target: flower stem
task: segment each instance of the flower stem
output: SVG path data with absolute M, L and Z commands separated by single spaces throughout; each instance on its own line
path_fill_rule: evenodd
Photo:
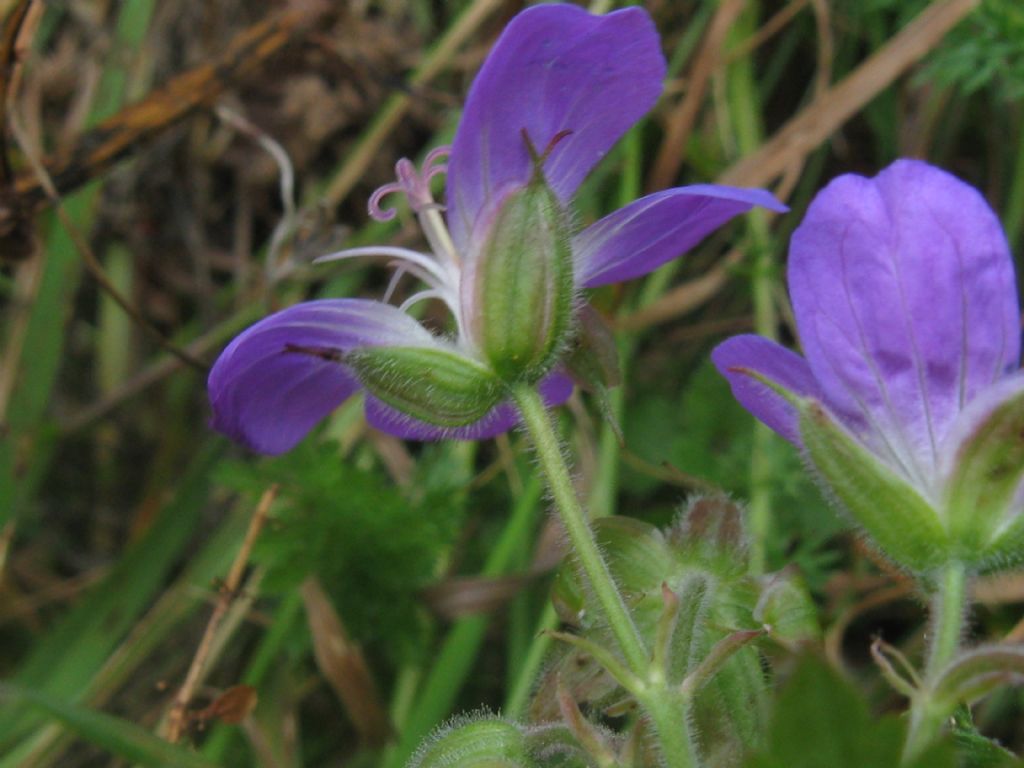
M 662 673 L 655 676 L 650 654 L 623 600 L 589 526 L 586 514 L 577 496 L 561 446 L 541 397 L 532 387 L 522 386 L 513 389 L 512 393 L 522 415 L 525 426 L 532 440 L 559 514 L 568 534 L 574 553 L 599 604 L 629 669 L 640 679 L 635 693 L 640 704 L 651 718 L 660 744 L 665 765 L 669 768 L 695 768 L 699 762 L 689 727 L 686 701 L 679 691 L 669 686 Z
M 912 702 L 909 728 L 903 756 L 904 763 L 908 763 L 920 755 L 938 735 L 948 712 L 936 707 L 930 694 L 937 678 L 957 653 L 962 635 L 966 604 L 967 580 L 965 568 L 959 563 L 951 563 L 943 569 L 931 601 L 931 635 L 924 675 L 924 685 Z
M 643 641 L 624 603 L 606 563 L 601 555 L 575 491 L 560 445 L 543 402 L 535 389 L 521 386 L 512 391 L 536 450 L 559 514 L 568 534 L 573 550 L 602 609 L 624 657 L 631 669 L 647 669 L 648 654 Z
M 646 696 L 640 698 L 640 703 L 650 716 L 661 748 L 663 764 L 671 768 L 695 768 L 700 765 L 690 728 L 687 701 L 679 691 L 666 687 L 659 687 Z

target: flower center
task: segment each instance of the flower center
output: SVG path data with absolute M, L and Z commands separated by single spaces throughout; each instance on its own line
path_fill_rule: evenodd
M 430 188 L 431 179 L 448 171 L 446 159 L 450 152 L 450 146 L 442 146 L 429 151 L 419 169 L 410 159 L 403 158 L 395 164 L 395 180 L 376 189 L 368 201 L 368 214 L 377 221 L 393 220 L 397 212 L 395 207 L 382 207 L 383 199 L 394 192 L 404 195 L 416 216 L 422 231 L 430 247 L 430 254 L 409 249 L 381 246 L 348 249 L 317 259 L 318 262 L 368 256 L 387 257 L 395 272 L 384 296 L 384 302 L 389 300 L 403 275 L 412 274 L 429 287 L 410 296 L 399 308 L 405 311 L 414 304 L 427 299 L 436 298 L 444 301 L 461 326 L 458 298 L 462 263 L 442 215 L 445 206 L 435 201 Z

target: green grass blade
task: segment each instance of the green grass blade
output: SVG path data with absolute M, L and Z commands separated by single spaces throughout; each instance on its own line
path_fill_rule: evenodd
M 215 768 L 216 764 L 212 763 L 195 753 L 165 741 L 134 724 L 116 717 L 73 704 L 46 693 L 10 684 L 0 684 L 0 700 L 20 708 L 28 707 L 43 711 L 83 738 L 107 750 L 117 756 L 145 766 L 187 768 Z M 1 768 L 14 768 L 21 758 L 15 753 L 9 753 L 0 763 Z

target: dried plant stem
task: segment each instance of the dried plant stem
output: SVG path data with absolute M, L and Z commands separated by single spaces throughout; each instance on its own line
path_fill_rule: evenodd
M 324 198 L 328 207 L 335 207 L 345 198 L 364 174 L 386 138 L 401 121 L 412 104 L 412 96 L 404 92 L 393 95 L 384 105 L 368 129 L 359 140 L 338 172 L 330 182 L 324 194 Z M 501 0 L 476 0 L 459 16 L 441 39 L 425 56 L 423 61 L 410 78 L 409 83 L 410 90 L 423 86 L 441 72 L 456 52 L 477 30 L 487 17 L 502 5 Z
M 725 0 L 715 13 L 694 64 L 685 96 L 676 109 L 669 115 L 665 135 L 653 165 L 653 169 L 647 184 L 648 191 L 660 190 L 672 185 L 684 160 L 687 141 L 695 123 L 706 93 L 710 79 L 720 60 L 721 50 L 729 30 L 745 5 L 745 0 Z
M 201 371 L 206 371 L 207 365 L 166 338 L 118 288 L 109 277 L 94 253 L 86 238 L 67 212 L 52 178 L 33 149 L 18 120 L 11 115 L 9 121 L 11 131 L 45 194 L 50 201 L 90 274 L 104 291 L 149 335 L 163 348 L 188 365 Z
M 253 515 L 241 546 L 222 586 L 215 606 L 183 683 L 172 703 L 164 728 L 164 738 L 173 743 L 179 740 L 188 721 L 187 708 L 205 669 L 206 661 L 211 651 L 218 628 L 238 592 L 252 548 L 267 518 L 270 507 L 278 493 L 278 485 L 273 485 L 264 492 Z
M 931 5 L 847 77 L 823 94 L 788 122 L 757 151 L 743 158 L 719 177 L 718 183 L 745 186 L 763 186 L 784 172 L 794 160 L 811 152 L 867 103 L 932 49 L 958 23 L 979 4 L 981 0 L 942 0 Z

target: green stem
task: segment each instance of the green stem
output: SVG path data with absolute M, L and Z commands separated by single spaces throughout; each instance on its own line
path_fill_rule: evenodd
M 604 613 L 610 627 L 629 666 L 635 670 L 647 669 L 649 653 L 624 603 L 606 563 L 601 554 L 575 490 L 560 445 L 541 397 L 532 387 L 524 386 L 513 389 L 513 394 L 536 450 L 561 519 L 566 529 L 574 552 Z
M 772 496 L 775 485 L 771 454 L 773 437 L 769 428 L 758 422 L 754 428 L 749 477 L 750 486 L 748 502 L 749 568 L 751 575 L 760 575 L 766 570 L 767 544 L 771 537 L 772 517 Z M 728 69 L 729 104 L 737 147 L 741 155 L 750 155 L 764 143 L 761 101 L 752 57 L 744 57 Z M 764 211 L 752 211 L 746 222 L 753 244 L 754 258 L 753 262 L 752 297 L 755 330 L 758 335 L 775 340 L 777 336 L 778 321 L 773 294 L 774 289 L 771 233 Z M 730 31 L 729 44 L 734 44 L 754 33 L 758 27 L 759 3 L 749 3 Z
M 904 753 L 904 763 L 908 763 L 920 755 L 937 737 L 948 714 L 944 708 L 937 707 L 931 696 L 936 679 L 957 653 L 962 635 L 966 604 L 967 588 L 966 570 L 961 563 L 950 563 L 942 572 L 931 601 L 931 635 L 924 675 L 924 685 L 912 702 L 910 722 Z
M 670 768 L 694 768 L 700 764 L 690 729 L 686 700 L 678 691 L 665 686 L 661 686 L 650 691 L 649 695 L 640 697 L 640 702 L 649 715 L 657 733 L 664 764 Z
M 561 446 L 541 397 L 532 387 L 522 386 L 513 389 L 513 394 L 533 443 L 561 519 L 567 531 L 575 555 L 614 635 L 628 667 L 641 680 L 637 698 L 653 723 L 667 768 L 695 768 L 699 763 L 688 722 L 687 703 L 679 691 L 670 687 L 660 670 L 653 670 L 649 652 L 624 602 L 607 565 L 601 554 L 573 485 Z

